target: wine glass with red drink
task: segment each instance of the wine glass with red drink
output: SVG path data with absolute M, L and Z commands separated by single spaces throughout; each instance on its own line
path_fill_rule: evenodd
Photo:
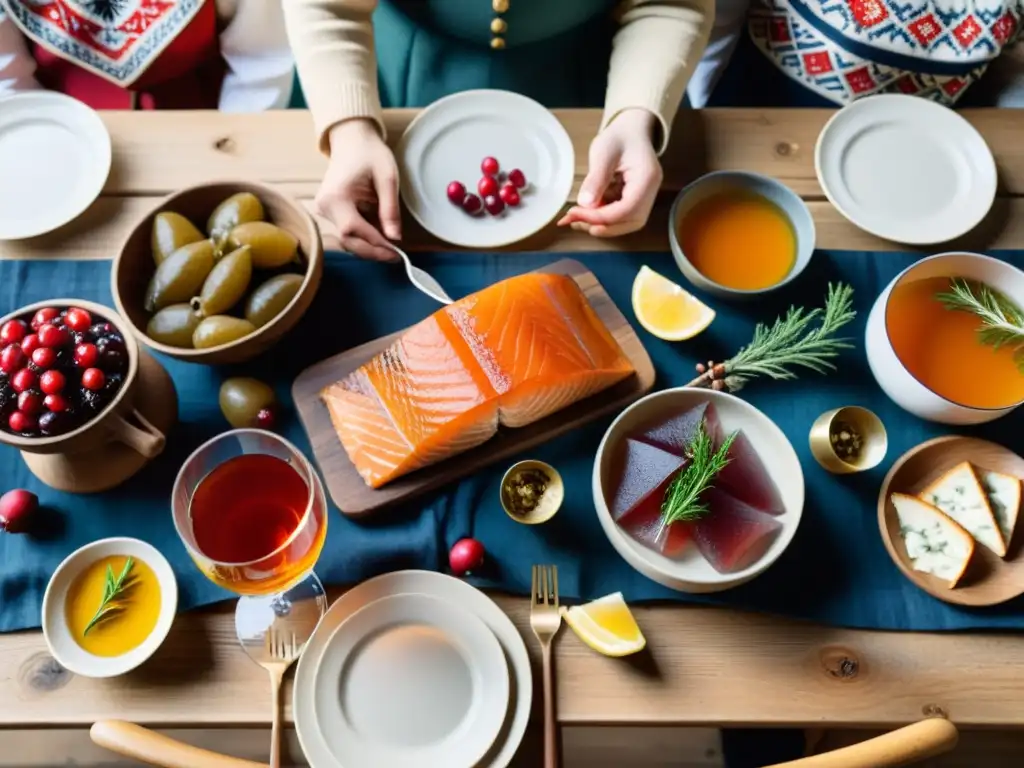
M 224 433 L 202 445 L 185 462 L 176 479 L 172 495 L 172 511 L 177 532 L 197 566 L 211 581 L 241 596 L 236 609 L 236 628 L 243 643 L 262 638 L 277 623 L 318 621 L 328 607 L 323 585 L 312 571 L 326 538 L 327 506 L 323 486 L 313 467 L 293 444 L 273 433 L 254 429 L 240 429 Z

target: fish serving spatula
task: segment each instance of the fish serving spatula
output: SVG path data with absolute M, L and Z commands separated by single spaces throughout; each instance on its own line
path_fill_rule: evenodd
M 413 265 L 409 256 L 404 251 L 391 243 L 391 248 L 399 255 L 404 262 L 407 275 L 414 286 L 426 295 L 443 304 L 451 304 L 453 301 L 435 278 L 425 271 Z

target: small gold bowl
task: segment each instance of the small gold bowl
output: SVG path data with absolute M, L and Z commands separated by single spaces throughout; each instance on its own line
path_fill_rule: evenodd
M 825 412 L 816 419 L 810 430 L 809 442 L 811 451 L 817 461 L 827 470 L 836 474 L 848 474 L 868 470 L 878 465 L 886 455 L 888 443 L 886 430 L 880 419 L 872 412 L 859 406 L 846 406 Z M 843 456 L 841 445 L 858 436 L 860 444 L 856 457 Z
M 514 464 L 505 474 L 502 479 L 499 493 L 502 507 L 509 517 L 517 522 L 529 525 L 544 523 L 552 518 L 560 508 L 564 499 L 564 483 L 558 471 L 545 462 L 534 460 L 526 460 Z M 510 494 L 510 488 L 521 476 L 533 472 L 543 473 L 547 478 L 546 487 L 537 505 L 528 512 L 522 513 L 515 511 Z

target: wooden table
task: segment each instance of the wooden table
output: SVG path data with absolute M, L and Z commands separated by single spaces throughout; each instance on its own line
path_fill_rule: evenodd
M 999 634 L 923 634 L 847 631 L 721 609 L 673 605 L 636 608 L 652 654 L 643 664 L 600 657 L 563 631 L 557 649 L 559 716 L 563 724 L 785 725 L 890 728 L 942 711 L 963 727 L 1024 726 L 1024 639 Z M 92 681 L 66 673 L 49 658 L 40 632 L 0 635 L 0 766 L 18 764 L 4 747 L 17 729 L 52 728 L 80 729 L 101 718 L 122 718 L 169 728 L 264 726 L 268 723 L 266 676 L 237 649 L 230 611 L 223 607 L 183 614 L 155 659 L 136 674 L 115 681 Z M 181 187 L 210 179 L 252 178 L 270 182 L 310 202 L 326 163 L 314 148 L 310 118 L 303 112 L 282 112 L 242 117 L 210 113 L 108 113 L 103 116 L 113 138 L 114 168 L 101 198 L 84 216 L 61 231 L 31 241 L 0 244 L 0 258 L 111 258 L 131 225 L 162 196 Z M 808 201 L 816 221 L 820 247 L 892 250 L 899 248 L 862 232 L 844 220 L 823 197 L 812 167 L 815 138 L 830 112 L 813 110 L 728 110 L 681 114 L 665 164 L 665 194 L 645 232 L 607 243 L 573 231 L 549 229 L 522 246 L 520 250 L 668 250 L 666 219 L 672 192 L 703 171 L 723 169 L 753 170 L 780 178 Z M 1000 170 L 999 200 L 987 222 L 957 247 L 1024 248 L 1024 119 L 1013 111 L 982 110 L 966 113 L 994 150 Z M 588 143 L 599 122 L 596 110 L 558 111 L 576 147 L 577 182 L 583 178 Z M 525 599 L 499 596 L 498 601 L 524 631 L 534 652 Z M 445 248 L 407 221 L 405 240 L 411 249 Z M 391 140 L 398 138 L 414 112 L 397 110 L 386 117 Z M 325 224 L 327 246 L 338 241 Z

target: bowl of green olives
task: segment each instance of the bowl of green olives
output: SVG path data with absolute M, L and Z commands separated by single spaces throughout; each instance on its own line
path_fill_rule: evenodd
M 268 185 L 241 181 L 205 183 L 172 194 L 141 220 L 128 237 L 114 263 L 112 273 L 112 291 L 116 307 L 141 343 L 166 355 L 188 362 L 218 365 L 244 362 L 264 353 L 294 327 L 312 303 L 323 273 L 323 245 L 314 219 L 299 202 Z

